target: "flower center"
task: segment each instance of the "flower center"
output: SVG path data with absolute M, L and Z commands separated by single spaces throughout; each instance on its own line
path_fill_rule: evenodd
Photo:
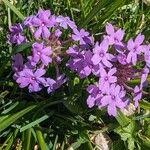
M 33 80 L 35 80 L 35 77 L 30 78 Z
M 38 55 L 41 55 L 41 52 L 37 52 Z
M 113 95 L 110 97 L 114 100 L 115 100 L 115 96 Z
M 43 26 L 41 27 L 45 26 L 43 22 L 41 26 Z
M 103 57 L 104 55 L 104 53 L 100 53 L 100 57 Z
M 108 77 L 107 76 L 103 79 L 106 81 L 108 81 Z

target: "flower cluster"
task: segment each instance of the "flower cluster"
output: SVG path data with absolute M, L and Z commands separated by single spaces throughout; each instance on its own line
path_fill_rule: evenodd
M 138 107 L 139 100 L 141 100 L 143 92 L 143 87 L 146 85 L 149 72 L 150 56 L 150 45 L 143 45 L 144 36 L 140 34 L 134 39 L 131 38 L 126 44 L 123 40 L 125 33 L 122 29 L 115 29 L 111 24 L 107 23 L 106 28 L 106 35 L 104 35 L 102 40 L 100 43 L 96 42 L 91 52 L 87 47 L 87 50 L 80 49 L 74 46 L 69 48 L 68 53 L 71 57 L 67 65 L 74 71 L 77 72 L 80 77 L 86 77 L 92 74 L 98 78 L 98 82 L 94 84 L 88 86 L 87 91 L 89 95 L 87 99 L 87 104 L 90 108 L 96 105 L 99 108 L 105 108 L 106 106 L 109 115 L 116 116 L 117 114 L 117 109 L 123 110 L 129 103 L 134 103 L 135 107 Z M 130 86 L 130 82 L 135 79 L 140 79 L 141 81 L 139 85 L 134 86 Z
M 18 45 L 23 44 L 30 42 L 32 43 L 31 50 L 27 58 L 23 58 L 22 54 L 15 54 L 12 58 L 13 62 L 12 66 L 15 73 L 13 77 L 19 85 L 21 89 L 22 88 L 28 87 L 29 92 L 37 92 L 46 87 L 48 93 L 52 92 L 58 88 L 68 80 L 63 73 L 60 73 L 59 65 L 61 64 L 63 57 L 67 53 L 64 51 L 64 47 L 71 43 L 80 46 L 86 46 L 86 42 L 88 39 L 91 40 L 89 36 L 88 38 L 89 33 L 82 29 L 78 31 L 77 27 L 73 21 L 71 21 L 69 17 L 57 16 L 53 15 L 49 10 L 44 10 L 40 9 L 37 14 L 30 16 L 26 17 L 23 22 L 10 27 L 10 33 L 8 37 L 10 43 Z M 53 79 L 47 74 L 49 74 L 48 70 L 52 65 L 55 69 L 55 73 L 56 77 Z M 30 39 L 22 33 L 30 32 L 28 35 L 32 36 L 32 39 Z M 68 33 L 66 37 L 64 37 L 64 33 Z
M 98 106 L 98 108 L 107 108 L 108 114 L 113 116 L 117 116 L 117 109 L 123 110 L 128 105 L 134 102 L 135 107 L 138 107 L 139 100 L 141 100 L 143 92 L 143 87 L 147 84 L 147 80 L 149 72 L 150 62 L 150 45 L 143 44 L 144 36 L 140 34 L 134 39 L 130 39 L 126 42 L 123 41 L 125 34 L 124 30 L 120 29 L 115 29 L 111 24 L 107 23 L 106 28 L 106 33 L 100 42 L 95 42 L 88 32 L 83 29 L 79 30 L 73 21 L 71 21 L 69 17 L 57 16 L 53 15 L 49 10 L 44 10 L 40 9 L 37 14 L 25 18 L 22 24 L 18 24 L 14 26 L 10 27 L 10 34 L 8 37 L 10 42 L 17 45 L 23 44 L 28 42 L 32 42 L 31 52 L 25 60 L 21 54 L 17 54 L 13 56 L 13 62 L 14 78 L 21 88 L 28 87 L 30 93 L 39 91 L 46 86 L 48 93 L 52 92 L 58 88 L 68 80 L 63 73 L 60 73 L 59 67 L 64 57 L 68 55 L 69 59 L 66 64 L 66 65 L 70 70 L 77 73 L 82 78 L 84 78 L 93 75 L 97 81 L 95 84 L 92 84 L 87 87 L 87 91 L 89 95 L 87 99 L 87 104 L 90 108 L 94 106 Z M 48 76 L 48 70 L 52 65 L 56 71 L 56 75 L 55 80 Z M 23 33 L 23 32 L 27 27 L 33 37 L 32 41 L 27 38 Z M 131 86 L 130 82 L 135 79 L 140 79 L 141 81 L 139 85 Z

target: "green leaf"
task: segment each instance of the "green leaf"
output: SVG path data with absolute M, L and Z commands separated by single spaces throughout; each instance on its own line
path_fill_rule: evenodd
M 128 144 L 128 149 L 130 150 L 134 150 L 135 146 L 135 142 L 134 135 L 136 125 L 135 127 L 135 121 L 133 121 L 131 120 L 129 124 L 125 126 L 120 126 L 113 131 L 117 133 L 118 133 L 123 141 L 126 141 Z
M 11 133 L 7 136 L 7 138 L 3 144 L 1 145 L 0 150 L 4 150 L 3 149 L 6 145 L 13 135 L 13 132 L 9 132 Z
M 28 43 L 24 43 L 19 45 L 15 47 L 14 46 L 13 53 L 17 53 L 25 50 L 31 47 L 33 43 L 34 42 L 26 42 Z
M 21 128 L 20 127 L 20 132 L 22 132 L 32 127 L 33 127 L 38 124 L 42 122 L 47 119 L 55 113 L 53 112 L 52 112 L 47 115 L 42 116 L 41 118 L 37 119 L 34 121 L 26 125 Z
M 82 20 L 79 24 L 79 25 L 81 28 L 86 26 L 99 12 L 100 14 L 100 10 L 104 9 L 102 14 L 100 18 L 98 19 L 98 23 L 96 23 L 96 26 L 95 24 L 94 29 L 100 28 L 99 27 L 106 19 L 110 18 L 110 17 L 117 9 L 125 4 L 127 0 L 110 0 L 112 1 L 108 0 L 102 0 L 100 1 L 93 6 L 93 8 L 88 14 L 84 20 L 84 21 Z
M 96 15 L 97 13 L 109 3 L 110 3 L 110 1 L 103 0 L 99 1 L 96 5 L 97 6 L 94 6 L 94 9 L 93 9 L 89 12 L 87 16 L 84 20 L 85 21 L 82 20 L 79 24 L 79 25 L 81 28 L 86 26 Z
M 126 126 L 130 123 L 130 119 L 128 119 L 119 109 L 117 113 L 116 119 L 118 122 L 122 127 Z
M 128 0 L 112 0 L 110 1 L 109 2 L 109 3 L 105 9 L 104 10 L 102 15 L 99 19 L 96 25 L 95 24 L 93 31 L 94 29 L 97 33 L 97 30 L 105 20 L 109 19 L 118 8 L 124 5 L 127 1 Z
M 144 145 L 150 148 L 150 137 L 148 137 L 144 135 L 143 135 L 140 133 L 138 133 L 138 136 L 143 143 L 143 145 Z
M 0 96 L 0 104 L 3 99 L 4 101 L 5 96 L 6 96 L 10 93 L 7 91 L 5 91 L 1 93 Z
M 45 143 L 43 135 L 41 131 L 40 130 L 39 128 L 38 130 L 39 125 L 37 125 L 37 128 L 35 130 L 38 142 L 41 149 L 42 150 L 48 150 L 46 143 Z
M 18 129 L 17 128 L 8 142 L 7 146 L 6 146 L 5 150 L 10 150 L 12 147 L 13 142 L 14 144 L 14 140 L 16 140 L 16 137 L 18 133 Z
M 24 109 L 19 112 L 8 117 L 4 120 L 1 122 L 0 123 L 0 132 L 7 128 L 9 126 L 13 123 L 18 119 L 21 118 L 21 117 L 35 108 L 36 108 L 37 105 L 32 105 Z
M 25 150 L 30 150 L 31 149 L 30 145 L 31 141 L 31 134 L 32 128 L 31 128 L 27 130 L 26 133 L 26 137 L 24 138 L 27 138 L 23 141 L 26 142 L 24 144 Z
M 56 146 L 58 139 L 58 135 L 56 135 L 55 140 L 53 147 L 53 150 L 56 150 Z
M 63 103 L 67 109 L 73 113 L 80 114 L 84 112 L 83 107 L 79 104 L 81 104 L 78 100 L 71 98 L 69 99 L 68 97 L 68 99 L 63 102 Z
M 15 13 L 22 21 L 24 18 L 24 17 L 22 13 L 13 5 L 7 0 L 1 0 Z
M 146 101 L 141 101 L 140 103 L 140 107 L 147 110 L 150 110 L 150 103 Z
M 16 102 L 15 103 L 10 105 L 10 107 L 4 110 L 1 114 L 6 114 L 15 108 L 19 103 L 18 101 Z

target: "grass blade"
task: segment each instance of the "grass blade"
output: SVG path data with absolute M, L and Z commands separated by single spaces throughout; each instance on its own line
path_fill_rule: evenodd
M 79 24 L 79 25 L 81 28 L 86 26 L 93 18 L 93 16 L 94 18 L 96 14 L 109 3 L 109 1 L 103 0 L 101 0 L 101 1 L 97 3 L 98 4 L 94 7 L 95 8 L 91 10 L 88 14 L 84 21 L 82 20 Z
M 43 137 L 43 135 L 41 131 L 39 129 L 34 129 L 36 130 L 36 134 L 39 145 L 41 149 L 42 150 L 47 150 L 47 147 Z M 37 128 L 40 126 L 38 125 L 37 125 Z
M 24 15 L 13 5 L 7 0 L 1 0 L 15 13 L 22 21 L 24 19 Z
M 6 119 L 4 120 L 2 121 L 4 122 L 0 122 L 0 132 L 7 128 L 9 126 L 13 123 L 18 119 L 20 118 L 27 113 L 34 109 L 37 105 L 32 105 L 28 107 L 13 115 L 12 115 Z
M 32 127 L 33 127 L 38 124 L 49 118 L 52 114 L 53 115 L 54 112 L 51 113 L 47 115 L 45 115 L 38 119 L 24 126 L 20 129 L 20 132 L 24 131 Z

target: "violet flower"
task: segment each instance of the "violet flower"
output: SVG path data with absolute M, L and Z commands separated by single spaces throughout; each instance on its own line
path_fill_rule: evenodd
M 127 47 L 129 51 L 127 58 L 127 62 L 130 63 L 132 62 L 133 65 L 136 65 L 137 61 L 137 55 L 138 55 L 142 52 L 143 48 L 144 47 L 140 44 L 142 44 L 144 40 L 144 35 L 139 34 L 136 38 L 134 42 L 133 39 L 130 39 L 127 44 Z
M 117 77 L 113 75 L 116 73 L 116 70 L 117 72 L 116 68 L 113 68 L 108 71 L 108 74 L 104 68 L 99 69 L 101 70 L 100 73 L 99 86 L 101 90 L 102 91 L 106 93 L 107 93 L 108 89 L 109 91 L 110 84 L 117 82 Z
M 48 94 L 54 91 L 54 84 L 56 84 L 56 81 L 50 78 L 46 78 L 46 81 L 44 86 L 47 87 L 48 87 L 47 90 Z
M 125 93 L 126 95 L 125 91 L 122 91 L 120 86 L 115 84 L 112 84 L 109 89 L 108 92 L 108 94 L 104 96 L 103 97 L 101 100 L 101 105 L 99 105 L 99 108 L 106 107 L 107 107 L 108 114 L 111 116 L 112 114 L 112 116 L 116 116 L 117 114 L 117 108 L 122 109 L 124 109 L 127 104 L 128 101 L 126 101 L 128 100 L 124 101 Z
M 26 67 L 23 71 L 19 72 L 19 75 L 16 81 L 19 84 L 20 88 L 23 88 L 28 86 L 29 92 L 36 92 L 41 90 L 42 89 L 40 85 L 45 84 L 45 78 L 41 77 L 45 74 L 46 71 L 43 69 L 37 69 L 34 73 L 33 70 L 29 69 L 26 69 Z
M 122 29 L 118 29 L 116 32 L 114 28 L 112 25 L 113 24 L 107 23 L 106 28 L 106 33 L 109 35 L 105 36 L 105 39 L 108 39 L 110 45 L 114 45 L 112 44 L 119 46 L 123 46 L 122 40 L 123 40 L 124 35 L 124 31 Z
M 25 42 L 26 40 L 26 38 L 22 35 L 23 29 L 22 25 L 20 24 L 21 23 L 17 24 L 13 26 L 12 25 L 9 29 L 10 31 L 10 35 L 8 37 L 9 42 L 15 44 L 19 45 L 20 44 Z
M 87 89 L 88 93 L 90 94 L 87 99 L 87 104 L 89 108 L 92 108 L 95 104 L 96 106 L 96 102 L 100 100 L 102 97 L 103 96 L 101 91 L 99 90 L 98 86 L 94 85 L 89 85 Z
M 34 16 L 31 21 L 33 27 L 36 27 L 36 31 L 34 33 L 35 38 L 37 38 L 37 39 L 41 37 L 41 36 L 46 39 L 49 38 L 50 34 L 49 27 L 53 26 L 52 25 L 52 24 L 49 18 L 51 14 L 49 10 L 44 10 L 40 9 L 38 12 L 37 16 Z
M 15 72 L 19 72 L 23 70 L 24 67 L 23 62 L 23 58 L 21 54 L 15 54 L 15 56 L 14 54 L 12 58 L 13 64 L 12 62 L 12 67 Z
M 83 29 L 82 28 L 79 32 L 76 28 L 73 30 L 74 34 L 72 35 L 72 39 L 75 41 L 79 41 L 81 45 L 82 44 L 85 44 L 84 38 L 87 37 L 88 37 L 89 33 L 87 32 Z
M 92 53 L 89 49 L 89 51 L 85 51 L 77 52 L 76 50 L 70 49 L 70 50 L 66 52 L 74 57 L 72 58 L 74 59 L 70 59 L 67 64 L 68 67 L 73 71 L 77 72 L 81 78 L 83 78 L 89 76 L 92 72 L 93 68 L 91 59 L 92 57 Z
M 94 65 L 96 65 L 100 63 L 104 64 L 106 66 L 111 68 L 112 66 L 113 65 L 109 62 L 115 57 L 111 54 L 106 52 L 108 51 L 108 47 L 108 45 L 109 47 L 108 42 L 107 40 L 103 40 L 100 44 L 100 46 L 97 42 L 94 49 L 93 50 L 94 55 L 93 55 L 92 59 L 91 59 Z
M 44 65 L 47 66 L 51 61 L 52 63 L 52 58 L 50 56 L 52 53 L 51 47 L 44 47 L 44 44 L 42 43 L 36 43 L 38 42 L 35 43 L 32 45 L 33 59 L 32 58 L 33 62 L 37 63 L 41 60 Z
M 58 16 L 56 19 L 56 22 L 59 23 L 59 26 L 65 29 L 68 29 L 68 26 L 72 29 L 78 28 L 77 27 L 73 21 L 71 21 L 69 17 Z

